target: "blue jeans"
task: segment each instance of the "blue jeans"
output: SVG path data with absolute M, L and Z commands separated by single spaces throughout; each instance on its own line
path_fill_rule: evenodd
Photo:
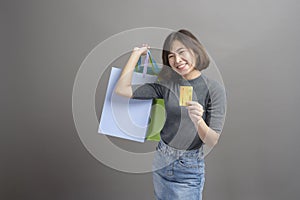
M 169 146 L 162 141 L 161 140 L 158 144 L 156 153 L 154 158 L 153 167 L 153 178 L 154 190 L 155 196 L 157 200 L 202 200 L 202 193 L 204 185 L 205 180 L 204 171 L 205 166 L 203 152 L 202 148 L 195 150 L 181 150 L 175 149 Z

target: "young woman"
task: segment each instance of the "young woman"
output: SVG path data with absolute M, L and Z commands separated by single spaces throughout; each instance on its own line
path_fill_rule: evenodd
M 153 164 L 153 180 L 155 195 L 156 199 L 189 200 L 201 200 L 204 183 L 205 179 L 204 174 L 204 161 L 203 146 L 204 144 L 212 148 L 217 143 L 224 124 L 226 105 L 226 100 L 225 89 L 221 84 L 206 77 L 201 71 L 209 66 L 209 57 L 203 46 L 192 33 L 186 30 L 180 30 L 170 34 L 166 39 L 163 46 L 162 60 L 164 65 L 159 77 L 160 82 L 149 84 L 144 84 L 133 91 L 131 83 L 132 74 L 140 56 L 145 55 L 150 46 L 135 47 L 127 63 L 122 72 L 115 89 L 116 94 L 138 99 L 161 98 L 165 100 L 166 117 L 166 121 L 161 133 L 161 140 L 158 144 Z M 187 106 L 180 106 L 179 102 L 180 86 L 192 86 L 193 90 L 192 101 L 188 102 Z

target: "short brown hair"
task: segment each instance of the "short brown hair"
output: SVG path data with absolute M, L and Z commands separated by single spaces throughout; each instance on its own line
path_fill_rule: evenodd
M 180 30 L 172 33 L 168 35 L 164 42 L 162 54 L 163 67 L 167 66 L 170 67 L 168 56 L 171 53 L 170 50 L 172 43 L 176 40 L 180 42 L 187 48 L 193 51 L 193 52 L 196 57 L 196 62 L 195 67 L 200 71 L 205 69 L 209 66 L 210 60 L 208 55 L 204 47 L 199 41 L 190 31 L 183 29 Z M 167 71 L 169 70 L 162 70 L 162 72 Z

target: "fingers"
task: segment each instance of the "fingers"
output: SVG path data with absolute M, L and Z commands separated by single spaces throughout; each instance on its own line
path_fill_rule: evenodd
M 190 105 L 197 105 L 201 106 L 202 105 L 195 101 L 187 101 L 187 104 Z
M 149 45 L 145 43 L 146 44 L 142 44 L 142 47 L 144 47 L 148 49 L 150 49 L 150 46 Z
M 144 45 L 143 43 L 141 47 L 134 47 L 134 49 L 132 50 L 136 51 L 140 51 L 144 53 L 146 51 L 150 49 L 150 46 L 148 44 L 144 43 Z
M 202 116 L 203 115 L 203 111 L 202 110 L 198 110 L 194 109 L 195 110 L 189 110 L 190 115 L 198 116 Z
M 202 117 L 204 110 L 202 106 L 203 105 L 201 105 L 197 102 L 193 101 L 189 101 L 188 104 L 187 108 L 190 116 L 192 118 L 198 119 Z
M 203 119 L 202 118 L 202 113 L 200 112 L 189 112 L 189 116 L 193 123 L 197 124 L 199 120 Z
M 203 112 L 194 110 L 190 111 L 189 109 L 189 113 L 188 111 L 190 117 L 192 121 L 197 122 L 202 118 Z
M 195 101 L 188 101 L 187 104 L 188 104 L 187 109 L 192 110 L 196 109 L 197 110 L 204 112 L 203 106 L 197 102 Z

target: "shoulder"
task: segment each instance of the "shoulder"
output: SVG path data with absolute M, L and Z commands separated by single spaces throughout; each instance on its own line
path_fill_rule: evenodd
M 207 86 L 209 90 L 214 91 L 225 91 L 225 88 L 223 84 L 216 80 L 206 76 L 207 75 L 201 75 L 203 80 Z
M 202 77 L 207 87 L 209 94 L 210 97 L 214 99 L 222 99 L 226 101 L 226 93 L 225 88 L 223 84 L 216 80 L 211 78 L 204 75 Z

